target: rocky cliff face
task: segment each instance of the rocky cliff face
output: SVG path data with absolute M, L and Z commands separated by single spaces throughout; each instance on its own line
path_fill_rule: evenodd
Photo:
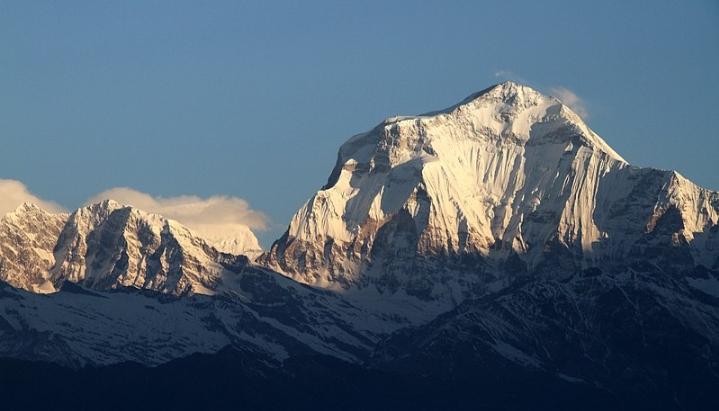
M 202 239 L 179 223 L 107 200 L 78 210 L 72 214 L 60 235 L 54 254 L 56 262 L 50 270 L 54 283 L 68 281 L 98 290 L 126 287 L 146 289 L 177 295 L 188 293 L 211 294 L 221 285 L 222 278 L 233 263 L 234 258 L 220 253 Z
M 68 216 L 64 214 L 55 214 L 49 213 L 32 204 L 26 203 L 0 219 L 0 279 L 16 287 L 39 293 L 54 292 L 55 288 L 48 269 L 53 265 L 54 261 L 53 251 L 59 235 Z
M 16 287 L 35 292 L 47 293 L 57 291 L 66 281 L 97 290 L 108 290 L 128 287 L 175 295 L 192 294 L 212 294 L 222 289 L 223 277 L 235 271 L 247 262 L 247 257 L 219 252 L 207 241 L 175 221 L 108 200 L 79 209 L 69 215 L 48 213 L 33 205 L 26 204 L 4 217 L 0 223 L 0 279 Z
M 588 267 L 624 265 L 637 258 L 663 259 L 659 248 L 668 247 L 669 252 L 692 263 L 716 264 L 717 252 L 711 248 L 719 216 L 719 194 L 698 187 L 675 172 L 631 167 L 562 102 L 511 81 L 479 92 L 449 109 L 419 116 L 390 118 L 368 132 L 353 137 L 340 148 L 337 163 L 328 181 L 294 216 L 286 233 L 260 261 L 302 282 L 323 287 L 353 290 L 371 288 L 390 294 L 401 290 L 422 299 L 458 300 L 509 284 L 514 277 L 530 273 L 562 276 Z

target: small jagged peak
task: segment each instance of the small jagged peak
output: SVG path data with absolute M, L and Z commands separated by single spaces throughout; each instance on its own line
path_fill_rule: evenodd
M 529 87 L 525 85 L 517 82 L 513 80 L 506 80 L 504 81 L 496 84 L 488 88 L 493 89 L 501 88 L 506 89 L 511 89 L 521 87 Z
M 46 206 L 49 207 L 38 205 L 37 203 L 26 201 L 19 205 L 13 212 L 17 214 L 38 213 L 46 214 L 51 215 L 67 215 L 67 212 L 62 210 L 59 206 L 50 205 Z
M 19 206 L 12 211 L 10 211 L 0 216 L 1 221 L 11 221 L 17 219 L 18 216 L 22 216 L 31 213 L 34 209 L 34 204 L 28 202 L 24 202 Z
M 97 214 L 108 215 L 119 209 L 128 209 L 135 210 L 134 206 L 123 204 L 111 199 L 104 199 L 104 200 L 86 205 L 76 211 L 82 213 L 88 212 L 91 214 Z
M 512 81 L 506 81 L 495 85 L 470 95 L 457 105 L 457 107 L 467 105 L 478 100 L 491 100 L 512 106 L 517 106 L 524 107 L 538 104 L 538 102 L 556 100 L 543 94 L 531 87 L 523 84 Z
M 129 208 L 113 200 L 108 199 L 99 202 L 88 204 L 74 211 L 70 216 L 71 220 L 81 221 L 83 220 L 89 223 L 91 221 L 95 224 L 99 221 L 104 220 L 117 210 L 123 209 L 124 208 Z
M 6 214 L 5 217 L 20 216 L 32 215 L 41 213 L 46 214 L 51 214 L 34 203 L 30 202 L 24 202 L 14 210 Z
M 543 96 L 543 94 L 528 85 L 509 80 L 504 82 L 496 84 L 490 87 L 488 93 L 489 94 L 500 97 L 507 100 L 512 100 L 518 98 L 528 97 Z
M 49 211 L 34 203 L 30 202 L 24 202 L 15 209 L 3 215 L 0 215 L 0 221 L 7 222 L 14 224 L 36 221 L 48 221 L 52 220 L 65 221 L 69 215 L 63 212 Z
M 719 196 L 719 192 L 714 191 L 703 187 L 690 180 L 676 170 L 665 171 L 666 175 L 666 181 L 665 186 L 667 190 L 685 194 L 689 192 L 697 193 L 700 192 L 704 192 L 714 196 Z
M 105 199 L 95 203 L 89 204 L 84 207 L 77 210 L 74 214 L 80 217 L 85 216 L 85 218 L 98 219 L 102 220 L 119 210 L 123 210 L 136 218 L 142 219 L 155 226 L 161 226 L 165 224 L 166 218 L 161 215 L 149 212 L 128 204 L 123 204 L 115 200 L 109 199 Z
M 39 206 L 34 203 L 30 202 L 23 202 L 22 204 L 15 209 L 15 213 L 25 213 L 30 212 L 43 211 L 42 210 Z
M 701 188 L 689 180 L 676 170 L 656 169 L 652 169 L 656 172 L 662 175 L 663 186 L 665 190 L 671 191 L 684 186 L 689 186 L 699 188 Z
M 156 216 L 162 225 L 162 231 L 168 233 L 179 233 L 187 237 L 200 237 L 196 234 L 190 229 L 178 221 L 173 219 L 163 217 L 159 215 L 155 214 L 148 214 L 151 216 Z
M 669 171 L 670 177 L 670 183 L 677 184 L 681 184 L 684 180 L 688 181 L 683 175 L 676 170 L 671 170 Z
M 686 183 L 699 186 L 695 183 L 686 177 L 677 170 L 671 170 L 671 175 L 673 180 L 674 180 L 678 183 Z
M 442 110 L 428 112 L 418 116 L 404 116 L 392 117 L 384 121 L 391 122 L 399 121 L 410 118 L 423 117 L 429 117 L 461 111 L 471 110 L 485 102 L 499 103 L 509 107 L 515 106 L 520 108 L 524 108 L 541 104 L 547 105 L 560 103 L 557 99 L 543 94 L 531 87 L 523 84 L 512 81 L 505 81 L 471 94 L 460 102 Z
M 112 210 L 126 207 L 126 206 L 114 200 L 110 199 L 106 199 L 94 205 L 97 208 Z
M 167 219 L 163 216 L 156 213 L 144 210 L 128 203 L 122 203 L 112 199 L 102 199 L 104 200 L 89 204 L 79 210 L 88 210 L 93 213 L 110 214 L 117 210 L 127 210 L 131 213 L 142 218 L 155 220 L 160 219 Z

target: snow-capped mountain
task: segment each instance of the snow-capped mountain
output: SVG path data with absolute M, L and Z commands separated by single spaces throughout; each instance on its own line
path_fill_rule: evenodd
M 13 287 L 0 284 L 0 357 L 47 361 L 74 367 L 132 362 L 154 366 L 183 357 L 194 365 L 193 353 L 208 354 L 197 361 L 223 362 L 225 349 L 241 351 L 240 369 L 250 363 L 265 386 L 318 387 L 325 394 L 340 385 L 354 387 L 363 399 L 383 381 L 405 385 L 420 408 L 427 408 L 425 391 L 437 386 L 444 402 L 451 390 L 468 399 L 481 386 L 481 401 L 504 405 L 503 393 L 531 391 L 552 409 L 557 391 L 568 398 L 569 409 L 586 408 L 585 394 L 631 409 L 717 409 L 719 399 L 705 398 L 719 386 L 719 194 L 697 186 L 676 172 L 631 166 L 559 100 L 510 81 L 476 93 L 451 108 L 418 116 L 392 118 L 344 143 L 328 182 L 294 215 L 285 234 L 257 259 L 257 238 L 232 231 L 207 239 L 173 220 L 106 200 L 69 214 L 51 214 L 27 203 L 0 220 L 0 279 Z M 593 403 L 596 409 L 617 408 Z
M 68 217 L 66 214 L 55 214 L 49 213 L 32 204 L 26 203 L 20 206 L 13 212 L 7 214 L 0 219 L 0 279 L 16 287 L 39 293 L 55 291 L 49 270 L 54 263 L 53 249 Z
M 104 365 L 130 361 L 152 366 L 195 353 L 214 353 L 227 346 L 252 353 L 263 361 L 280 362 L 290 356 L 305 353 L 321 354 L 356 362 L 367 356 L 380 336 L 397 329 L 402 323 L 389 316 L 376 315 L 349 303 L 337 295 L 303 285 L 274 272 L 250 265 L 248 257 L 219 252 L 207 241 L 175 221 L 109 200 L 78 209 L 71 214 L 51 214 L 31 204 L 24 204 L 0 222 L 0 278 L 14 288 L 0 284 L 0 352 L 3 356 L 60 363 L 67 366 Z
M 213 294 L 221 287 L 223 276 L 247 258 L 239 255 L 246 251 L 249 256 L 257 255 L 259 245 L 253 234 L 243 236 L 248 241 L 239 241 L 234 232 L 222 239 L 207 240 L 175 221 L 109 200 L 78 209 L 71 214 L 51 214 L 31 204 L 25 204 L 3 218 L 0 222 L 0 278 L 14 286 L 35 292 L 55 292 L 66 280 L 92 289 L 101 290 L 130 287 L 177 295 L 189 293 Z M 232 249 L 236 255 L 218 251 L 215 241 L 219 241 L 223 249 Z
M 146 289 L 177 295 L 188 293 L 212 294 L 220 285 L 228 267 L 235 263 L 230 256 L 223 255 L 187 228 L 174 221 L 127 206 L 122 206 L 111 199 L 79 209 L 71 214 L 59 238 L 54 252 L 55 262 L 50 271 L 53 281 L 58 284 L 68 281 L 99 290 L 127 287 Z
M 419 116 L 389 118 L 368 132 L 354 136 L 340 148 L 337 163 L 327 183 L 293 217 L 286 234 L 259 260 L 301 282 L 327 288 L 374 289 L 390 294 L 398 290 L 425 300 L 458 301 L 509 285 L 514 277 L 524 275 L 566 275 L 591 267 L 623 266 L 636 259 L 658 262 L 669 255 L 674 262 L 717 267 L 716 228 L 719 221 L 719 194 L 696 186 L 676 172 L 632 167 L 561 101 L 514 82 L 506 82 L 479 92 L 448 109 Z

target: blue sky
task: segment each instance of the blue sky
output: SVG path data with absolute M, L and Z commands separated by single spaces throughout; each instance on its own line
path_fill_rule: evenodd
M 632 164 L 676 170 L 703 186 L 719 190 L 719 2 L 713 0 L 592 2 L 568 1 L 278 2 L 198 1 L 0 1 L 0 178 L 22 180 L 34 194 L 73 209 L 104 189 L 127 186 L 163 198 L 192 193 L 202 197 L 218 194 L 241 197 L 270 217 L 269 229 L 260 235 L 265 245 L 283 231 L 292 213 L 328 179 L 339 145 L 353 134 L 367 130 L 387 116 L 418 113 L 446 107 L 476 91 L 510 77 L 546 91 L 562 87 L 576 94 L 588 112 L 588 124 Z

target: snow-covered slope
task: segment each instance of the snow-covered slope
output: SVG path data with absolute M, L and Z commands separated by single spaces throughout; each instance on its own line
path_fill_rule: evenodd
M 203 230 L 203 226 L 193 227 L 193 231 L 197 232 L 199 235 L 220 252 L 236 255 L 244 255 L 253 260 L 262 253 L 262 248 L 257 238 L 250 228 L 246 226 L 237 224 L 231 224 L 220 234 L 213 232 L 217 230 Z
M 686 270 L 680 274 L 670 274 L 645 266 L 610 275 L 591 270 L 563 280 L 539 279 L 517 283 L 499 292 L 476 299 L 468 299 L 456 308 L 419 327 L 401 330 L 379 344 L 372 361 L 379 367 L 410 375 L 440 375 L 451 380 L 468 379 L 473 382 L 482 375 L 505 375 L 508 380 L 524 372 L 549 374 L 542 379 L 559 378 L 578 386 L 596 387 L 618 398 L 631 399 L 637 406 L 624 405 L 629 409 L 714 409 L 715 397 L 713 393 L 719 383 L 719 301 L 688 286 L 686 281 L 698 277 L 717 277 L 719 272 L 710 273 L 705 270 Z M 573 395 L 574 390 L 569 388 L 558 395 Z
M 565 275 L 588 267 L 622 265 L 635 258 L 662 258 L 656 247 L 666 247 L 698 263 L 717 265 L 719 253 L 707 237 L 719 220 L 719 195 L 696 186 L 675 172 L 632 167 L 561 101 L 511 81 L 483 90 L 449 109 L 418 116 L 389 118 L 370 131 L 350 138 L 340 149 L 337 163 L 327 183 L 295 214 L 285 235 L 259 261 L 302 282 L 328 288 L 410 294 L 421 299 L 455 301 L 508 285 L 512 277 L 528 273 Z
M 195 353 L 214 353 L 228 345 L 252 353 L 258 358 L 280 362 L 291 356 L 301 354 L 322 354 L 354 362 L 367 355 L 382 334 L 394 329 L 389 322 L 348 304 L 338 296 L 302 285 L 280 275 L 248 266 L 240 266 L 225 281 L 224 291 L 211 296 L 198 294 L 179 297 L 141 290 L 127 289 L 108 291 L 93 291 L 66 281 L 60 291 L 47 295 L 38 295 L 0 284 L 0 356 L 59 363 L 68 366 L 103 365 L 129 361 L 149 365 L 154 365 Z

